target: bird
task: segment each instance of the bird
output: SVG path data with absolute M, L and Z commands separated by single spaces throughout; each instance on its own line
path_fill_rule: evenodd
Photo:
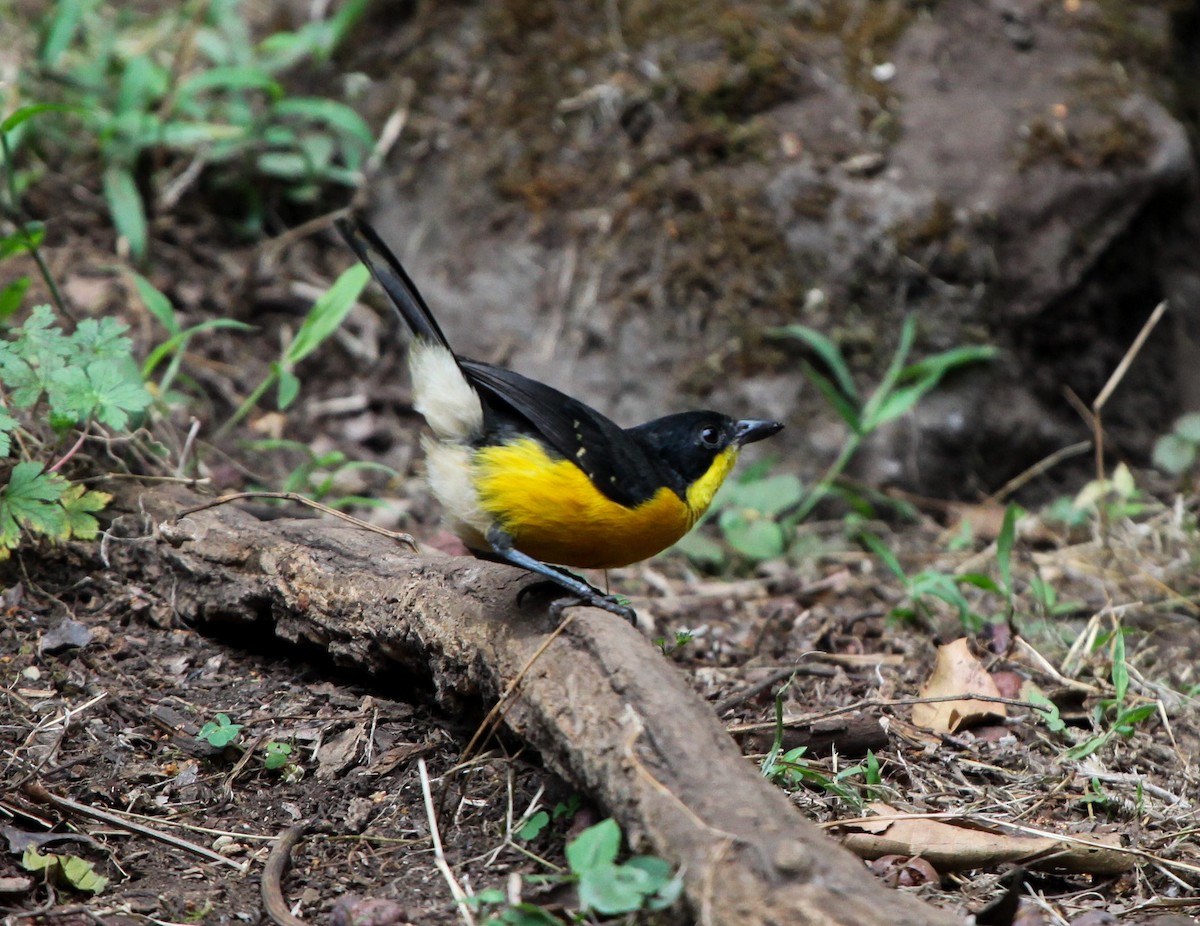
M 569 570 L 617 568 L 647 559 L 675 543 L 698 522 L 734 465 L 743 446 L 778 434 L 784 424 L 766 419 L 738 419 L 710 410 L 684 411 L 624 429 L 598 411 L 552 387 L 505 368 L 456 354 L 403 266 L 367 221 L 358 215 L 340 217 L 334 225 L 354 253 L 368 269 L 412 334 L 408 356 L 414 406 L 433 432 L 423 437 L 427 481 L 451 528 L 471 552 L 483 558 L 501 561 L 539 575 L 568 593 L 554 603 L 556 612 L 575 603 L 596 606 L 636 624 L 636 613 L 616 597 L 602 592 Z

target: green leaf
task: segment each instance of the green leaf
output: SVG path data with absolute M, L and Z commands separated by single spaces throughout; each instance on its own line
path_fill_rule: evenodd
M 805 325 L 795 324 L 770 330 L 768 334 L 778 337 L 789 337 L 802 341 L 820 357 L 826 367 L 833 375 L 837 383 L 837 388 L 843 396 L 858 404 L 859 400 L 857 390 L 847 364 L 838 346 L 824 334 Z
M 15 418 L 4 408 L 0 406 L 0 457 L 7 457 L 11 451 L 12 443 L 12 439 L 11 432 L 15 430 L 19 425 L 19 421 Z
M 804 490 L 800 479 L 792 474 L 781 474 L 752 481 L 738 481 L 732 485 L 725 503 L 730 507 L 749 509 L 771 517 L 798 503 L 804 496 Z
M 180 83 L 176 94 L 183 100 L 188 100 L 202 93 L 214 91 L 225 92 L 238 92 L 250 90 L 262 91 L 271 99 L 276 100 L 282 98 L 285 92 L 281 84 L 258 66 L 220 66 L 201 71 Z
M 150 352 L 143 365 L 141 375 L 143 380 L 147 379 L 165 357 L 185 347 L 193 335 L 216 329 L 230 329 L 242 331 L 253 331 L 254 326 L 236 320 L 224 318 L 217 318 L 207 320 L 175 334 Z
M 106 317 L 102 319 L 87 318 L 80 322 L 75 331 L 70 337 L 72 344 L 76 349 L 75 363 L 84 360 L 109 360 L 120 361 L 130 356 L 132 348 L 132 340 L 123 336 L 128 327 L 115 319 Z
M 60 0 L 54 6 L 54 12 L 40 54 L 41 63 L 52 68 L 58 64 L 59 59 L 72 42 L 79 22 L 85 12 L 94 5 L 95 0 Z
M 870 551 L 876 555 L 893 574 L 904 583 L 908 584 L 908 577 L 895 553 L 877 536 L 865 531 L 859 534 L 859 539 Z
M 606 863 L 586 869 L 580 876 L 578 892 L 581 911 L 594 910 L 602 915 L 613 916 L 637 911 L 642 907 L 646 896 L 655 892 L 650 875 L 643 869 Z
M 677 542 L 672 549 L 682 553 L 694 562 L 703 566 L 718 566 L 726 560 L 726 551 L 723 546 L 698 529 L 686 535 Z
M 1182 416 L 1176 421 L 1173 430 L 1175 434 L 1181 438 L 1194 444 L 1200 444 L 1200 413 L 1190 413 Z
M 129 423 L 129 414 L 142 411 L 152 402 L 152 398 L 139 379 L 126 375 L 122 369 L 123 365 L 111 359 L 94 361 L 82 369 L 78 367 L 66 367 L 55 372 L 48 384 L 48 392 L 52 407 L 57 411 L 73 417 L 76 422 L 83 422 L 94 418 L 99 422 L 119 431 L 124 430 Z
M 45 235 L 45 229 L 43 224 L 39 222 L 30 222 L 21 227 L 16 231 L 0 239 L 0 261 L 16 254 L 28 252 L 38 247 L 43 243 Z
M 40 305 L 35 307 L 21 329 L 21 336 L 15 344 L 18 355 L 31 363 L 43 365 L 49 363 L 52 358 L 66 358 L 74 352 L 69 338 L 63 334 L 52 309 L 47 305 Z
M 341 274 L 331 287 L 317 300 L 286 351 L 286 367 L 292 367 L 323 343 L 325 339 L 337 329 L 364 289 L 369 278 L 369 270 L 360 263 L 356 263 Z
M 864 416 L 863 430 L 869 432 L 884 424 L 902 416 L 915 406 L 920 399 L 934 386 L 933 381 L 919 384 L 897 388 L 885 396 L 877 405 L 869 416 Z
M 131 271 L 131 276 L 135 287 L 145 307 L 171 335 L 178 335 L 181 330 L 177 320 L 175 310 L 169 299 L 150 282 L 146 277 L 139 273 Z
M 104 195 L 118 233 L 127 240 L 131 255 L 139 261 L 144 257 L 147 246 L 147 226 L 143 203 L 131 171 L 115 165 L 105 170 L 103 177 Z
M 374 137 L 368 125 L 355 110 L 346 105 L 331 99 L 315 97 L 294 97 L 281 100 L 271 109 L 275 116 L 296 118 L 323 123 L 336 130 L 341 138 L 352 140 L 362 151 L 368 151 L 374 146 Z
M 243 726 L 239 724 L 233 724 L 228 716 L 223 713 L 217 713 L 215 721 L 206 722 L 198 733 L 197 738 L 205 741 L 215 748 L 223 748 L 236 740 Z
M 1152 452 L 1152 462 L 1156 467 L 1173 476 L 1180 476 L 1190 470 L 1196 461 L 1198 445 L 1175 432 L 1161 436 L 1155 443 Z
M 639 856 L 631 859 L 626 863 L 627 867 L 640 867 L 650 875 L 652 884 L 656 885 L 654 894 L 646 899 L 645 906 L 652 911 L 664 910 L 674 904 L 683 892 L 683 879 L 681 874 L 671 877 L 670 866 L 665 860 L 648 856 Z
M 0 291 L 0 322 L 4 322 L 18 310 L 31 283 L 29 276 L 22 276 L 5 285 Z
M 529 818 L 517 833 L 517 838 L 526 841 L 535 839 L 544 829 L 550 821 L 549 813 L 542 811 L 538 811 Z
M 747 517 L 741 512 L 732 509 L 722 512 L 718 522 L 726 540 L 737 552 L 756 562 L 774 558 L 780 556 L 786 548 L 786 539 L 783 529 L 777 522 L 761 517 Z
M 1136 725 L 1157 714 L 1158 706 L 1155 702 L 1128 709 L 1120 713 L 1114 722 L 1113 728 L 1116 733 L 1128 737 L 1134 732 Z
M 906 380 L 931 380 L 935 384 L 947 373 L 959 367 L 991 361 L 999 355 L 998 349 L 988 346 L 965 346 L 944 351 L 926 358 L 911 365 L 904 370 L 902 378 Z
M 1123 704 L 1127 693 L 1129 680 L 1128 667 L 1126 659 L 1126 652 L 1123 633 L 1118 630 L 1113 636 L 1112 643 L 1113 647 L 1111 676 L 1114 688 L 1114 697 L 1118 705 Z
M 81 891 L 98 894 L 106 887 L 109 879 L 96 873 L 94 864 L 76 856 L 49 853 L 43 856 L 35 846 L 27 846 L 22 857 L 22 865 L 28 871 L 43 871 L 55 881 Z
M 805 364 L 803 373 L 856 435 L 862 433 L 861 411 L 856 400 L 852 401 L 840 392 L 833 382 L 819 372 L 810 364 Z
M 614 863 L 620 848 L 621 834 L 619 826 L 615 820 L 609 818 L 586 829 L 566 844 L 565 851 L 566 858 L 571 871 L 577 875 L 601 865 L 610 865 Z
M 1015 529 L 1018 518 L 1022 512 L 1019 506 L 1010 503 L 1006 508 L 1002 526 L 997 538 L 997 560 L 1004 592 L 1007 597 L 1009 605 L 1012 605 L 1014 590 L 1012 584 L 1011 561 L 1012 553 L 1015 540 Z
M 158 140 L 161 145 L 175 150 L 188 152 L 203 148 L 204 160 L 209 163 L 218 162 L 225 159 L 222 152 L 211 147 L 220 144 L 248 139 L 248 131 L 244 126 L 213 122 L 172 120 L 162 126 Z
M 915 319 L 910 315 L 905 320 L 901 331 L 900 340 L 890 360 L 889 365 L 881 381 L 864 404 L 861 415 L 863 432 L 867 434 L 880 424 L 879 409 L 890 400 L 903 371 L 905 363 L 915 338 L 916 326 Z
M 297 376 L 289 370 L 283 368 L 274 362 L 271 366 L 276 369 L 278 378 L 277 393 L 277 406 L 279 410 L 286 410 L 298 396 L 301 386 L 301 382 Z
M 50 501 L 56 502 L 61 497 L 66 480 L 55 474 L 43 473 L 43 464 L 33 461 L 17 463 L 11 472 L 8 484 L 0 488 L 0 502 L 7 504 L 17 519 L 37 517 L 39 503 Z
M 1107 743 L 1111 736 L 1111 732 L 1092 736 L 1080 743 L 1073 746 L 1064 753 L 1064 758 L 1070 761 L 1079 761 L 1095 752 Z
M 309 160 L 302 153 L 290 152 L 266 152 L 258 156 L 255 163 L 258 170 L 265 175 L 287 181 L 297 181 L 308 177 L 311 172 Z
M 136 112 L 140 114 L 149 110 L 168 90 L 170 77 L 168 73 L 156 64 L 149 56 L 141 55 L 128 58 L 121 77 L 114 106 L 116 113 Z
M 66 517 L 66 531 L 70 537 L 82 540 L 92 540 L 99 534 L 99 523 L 92 513 L 102 510 L 113 499 L 110 494 L 97 491 L 87 491 L 83 485 L 73 484 L 64 491 L 60 501 Z
M 1035 690 L 1024 694 L 1025 700 L 1036 706 L 1035 710 L 1038 716 L 1046 725 L 1051 732 L 1060 733 L 1066 728 L 1066 723 L 1061 719 L 1060 708 L 1040 691 Z
M 0 132 L 5 133 L 10 132 L 32 117 L 45 112 L 81 112 L 81 107 L 57 104 L 44 104 L 33 104 L 19 108 L 5 118 L 0 123 Z
M 286 768 L 289 762 L 292 749 L 290 744 L 274 741 L 268 741 L 264 748 L 265 753 L 263 761 L 264 766 L 267 770 L 274 771 Z

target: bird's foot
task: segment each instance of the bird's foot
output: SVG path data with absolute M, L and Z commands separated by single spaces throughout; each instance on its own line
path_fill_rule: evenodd
M 564 611 L 570 607 L 581 606 L 589 606 L 599 608 L 610 612 L 628 621 L 632 626 L 637 627 L 637 616 L 635 611 L 630 607 L 621 603 L 615 596 L 599 594 L 598 592 L 588 597 L 574 595 L 558 598 L 550 604 L 550 613 L 557 623 L 561 623 Z

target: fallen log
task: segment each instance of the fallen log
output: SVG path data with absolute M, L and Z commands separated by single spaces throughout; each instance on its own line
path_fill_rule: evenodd
M 719 926 L 766 924 L 937 926 L 960 920 L 882 885 L 856 859 L 803 819 L 780 790 L 766 782 L 743 757 L 708 705 L 693 692 L 679 672 L 636 629 L 600 610 L 579 608 L 571 624 L 527 670 L 504 723 L 539 751 L 549 766 L 602 804 L 621 823 L 633 847 L 659 855 L 685 871 L 685 894 L 697 922 Z M 336 522 L 282 519 L 263 522 L 228 504 L 174 519 L 175 514 L 198 500 L 179 488 L 129 491 L 116 503 L 128 513 L 116 519 L 100 547 L 107 568 L 160 595 L 182 621 L 197 627 L 270 634 L 299 645 L 319 647 L 337 662 L 395 682 L 398 674 L 432 691 L 447 709 L 495 700 L 528 664 L 553 627 L 543 598 L 517 595 L 532 579 L 520 570 L 467 558 L 421 558 L 380 537 Z

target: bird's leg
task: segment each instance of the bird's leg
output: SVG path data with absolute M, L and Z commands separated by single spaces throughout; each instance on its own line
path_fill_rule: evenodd
M 570 592 L 572 598 L 555 601 L 550 610 L 557 618 L 563 609 L 575 602 L 600 608 L 623 618 L 636 626 L 636 613 L 630 608 L 621 604 L 613 597 L 602 593 L 581 579 L 555 567 L 546 564 L 515 549 L 510 535 L 497 525 L 493 525 L 487 533 L 486 539 L 497 557 L 508 563 L 539 575 Z

